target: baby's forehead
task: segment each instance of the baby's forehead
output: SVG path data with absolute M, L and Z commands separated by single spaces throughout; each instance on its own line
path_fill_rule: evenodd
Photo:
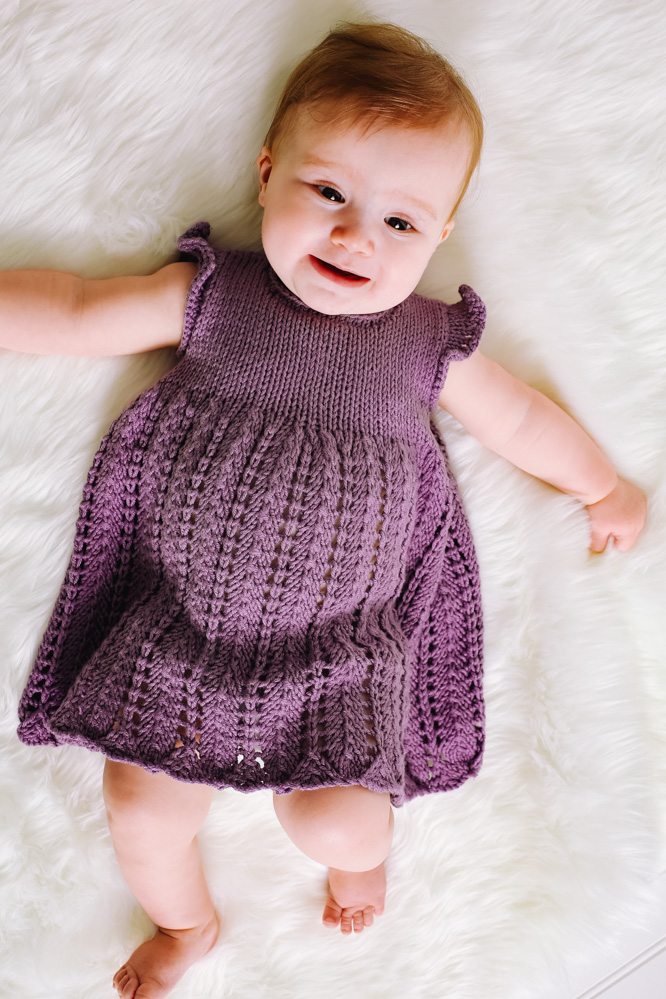
M 342 138 L 351 147 L 362 144 L 367 137 L 382 132 L 388 132 L 399 141 L 407 143 L 417 134 L 431 138 L 434 142 L 455 137 L 466 143 L 469 138 L 469 131 L 460 120 L 449 118 L 421 126 L 409 121 L 373 115 L 371 111 L 365 111 L 350 107 L 343 102 L 331 102 L 321 105 L 302 104 L 293 108 L 285 120 L 280 142 L 285 145 L 289 143 L 297 147 L 317 139 L 325 142 L 333 138 Z

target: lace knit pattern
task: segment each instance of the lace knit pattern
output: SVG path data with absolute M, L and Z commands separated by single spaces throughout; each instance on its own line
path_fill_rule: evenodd
M 466 285 L 454 306 L 416 294 L 381 314 L 331 317 L 312 311 L 282 284 L 263 253 L 212 248 L 207 223 L 198 223 L 178 240 L 182 257 L 200 265 L 189 292 L 176 366 L 123 410 L 102 440 L 84 488 L 69 567 L 21 698 L 18 735 L 26 745 L 73 743 L 178 779 L 245 791 L 357 784 L 389 793 L 395 807 L 420 794 L 451 789 L 479 771 L 483 749 L 482 624 L 478 571 L 472 540 L 440 435 L 431 418 L 450 360 L 468 356 L 477 346 L 486 317 L 482 301 Z

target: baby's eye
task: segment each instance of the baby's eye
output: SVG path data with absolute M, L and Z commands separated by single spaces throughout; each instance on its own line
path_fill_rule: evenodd
M 410 223 L 405 220 L 398 217 L 389 217 L 385 219 L 385 220 L 391 228 L 393 228 L 397 231 L 407 231 L 413 228 Z
M 327 185 L 315 185 L 322 195 L 322 196 L 328 200 L 340 203 L 344 201 L 343 196 L 335 189 Z

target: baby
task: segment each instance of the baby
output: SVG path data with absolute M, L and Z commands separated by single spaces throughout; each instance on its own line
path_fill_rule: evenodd
M 0 275 L 1 346 L 35 353 L 120 354 L 175 346 L 178 364 L 120 414 L 101 444 L 85 485 L 70 566 L 21 701 L 19 737 L 28 745 L 72 743 L 105 753 L 103 792 L 113 845 L 126 882 L 158 929 L 116 973 L 112 983 L 122 999 L 160 999 L 215 944 L 221 927 L 201 867 L 197 838 L 216 787 L 271 788 L 277 818 L 294 844 L 329 871 L 323 925 L 359 932 L 383 911 L 395 807 L 421 794 L 454 788 L 479 770 L 483 743 L 479 585 L 474 550 L 441 439 L 430 415 L 439 404 L 491 450 L 581 501 L 589 513 L 592 551 L 630 548 L 644 525 L 647 504 L 641 490 L 621 479 L 590 437 L 557 406 L 476 350 L 485 319 L 481 300 L 465 285 L 460 302 L 448 305 L 413 292 L 436 248 L 453 230 L 455 214 L 479 161 L 483 122 L 474 98 L 453 68 L 422 40 L 391 24 L 357 24 L 334 30 L 293 70 L 257 161 L 264 253 L 214 249 L 202 222 L 180 237 L 181 258 L 149 276 L 88 280 L 56 271 L 13 271 Z

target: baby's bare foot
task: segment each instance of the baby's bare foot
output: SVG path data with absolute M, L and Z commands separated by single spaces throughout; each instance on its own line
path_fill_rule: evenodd
M 383 862 L 372 870 L 361 872 L 350 872 L 329 868 L 328 895 L 323 914 L 323 925 L 334 927 L 340 924 L 341 933 L 351 933 L 353 928 L 355 932 L 361 932 L 365 926 L 372 926 L 374 916 L 383 914 L 386 889 L 386 881 L 385 866 Z
M 158 929 L 154 937 L 140 945 L 115 975 L 112 983 L 122 999 L 162 999 L 167 996 L 189 967 L 211 950 L 217 939 L 220 927 L 219 917 L 215 914 L 207 924 L 184 930 Z

